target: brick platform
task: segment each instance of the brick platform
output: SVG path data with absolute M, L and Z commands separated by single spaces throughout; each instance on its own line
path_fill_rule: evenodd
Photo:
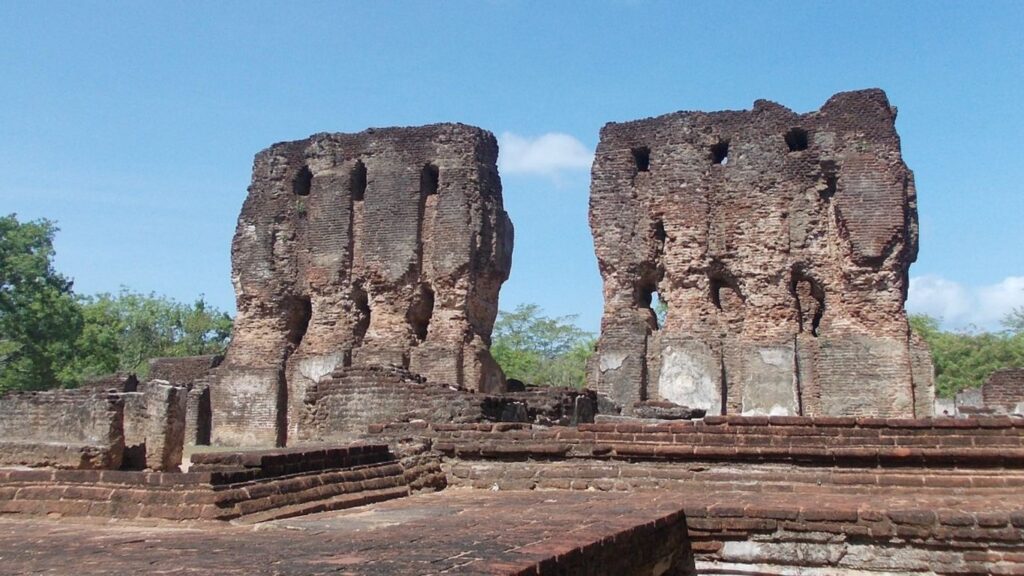
M 432 425 L 390 424 L 370 428 L 378 438 L 424 438 L 441 454 L 450 484 L 480 489 L 556 491 L 601 491 L 675 498 L 687 516 L 687 526 L 698 573 L 719 574 L 1024 574 L 1024 421 L 1007 418 L 929 419 L 710 417 L 702 421 L 645 425 L 627 422 L 544 428 L 522 424 Z
M 9 513 L 116 518 L 160 518 L 172 520 L 228 520 L 242 517 L 251 522 L 349 507 L 409 495 L 408 470 L 390 453 L 387 446 L 378 444 L 325 448 L 307 448 L 236 453 L 194 454 L 192 471 L 183 473 L 100 470 L 36 470 L 0 469 L 0 514 Z
M 568 492 L 524 492 L 502 493 L 466 490 L 448 490 L 341 512 L 326 513 L 260 525 L 259 529 L 205 522 L 186 528 L 164 524 L 149 526 L 136 523 L 103 524 L 0 517 L 0 575 L 39 572 L 76 575 L 165 573 L 310 575 L 317 574 L 368 575 L 483 574 L 588 574 L 603 575 L 660 574 L 672 567 L 679 573 L 692 561 L 686 544 L 685 525 L 677 500 L 666 495 L 615 495 Z
M 416 435 L 433 439 L 435 449 L 451 457 L 487 459 L 515 458 L 555 459 L 594 458 L 631 460 L 813 463 L 817 465 L 866 466 L 916 466 L 1024 467 L 1024 419 L 1001 417 L 969 419 L 902 419 L 715 416 L 699 421 L 685 421 L 661 424 L 615 423 L 582 424 L 577 427 L 535 428 L 528 424 L 452 424 L 402 423 L 370 426 L 370 434 L 383 438 Z
M 1007 418 L 913 420 L 712 417 L 702 421 L 647 425 L 625 422 L 549 428 L 524 424 L 401 424 L 372 426 L 377 445 L 198 455 L 189 474 L 54 470 L 0 471 L 0 511 L 36 513 L 0 521 L 0 573 L 10 565 L 18 572 L 46 567 L 44 554 L 62 542 L 85 566 L 104 542 L 70 517 L 55 525 L 37 515 L 75 515 L 81 500 L 93 499 L 85 512 L 93 516 L 187 518 L 193 528 L 185 535 L 159 522 L 140 551 L 114 549 L 105 571 L 161 570 L 187 549 L 199 572 L 309 574 L 337 570 L 343 574 L 585 574 L 846 574 L 1024 574 L 1024 423 Z M 418 488 L 437 489 L 449 490 L 367 505 L 382 497 L 403 496 Z M 692 570 L 665 571 L 685 557 L 693 559 Z M 309 516 L 313 512 L 353 506 L 349 511 Z M 244 522 L 262 522 L 256 532 L 245 531 Z M 235 519 L 234 523 L 208 522 L 204 518 Z

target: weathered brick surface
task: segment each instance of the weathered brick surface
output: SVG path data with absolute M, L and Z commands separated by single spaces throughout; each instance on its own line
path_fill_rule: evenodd
M 236 453 L 202 453 L 194 455 L 192 468 L 188 473 L 97 470 L 0 470 L 0 514 L 7 513 L 118 518 L 160 518 L 168 520 L 228 520 L 238 518 L 251 522 L 351 507 L 408 495 L 411 483 L 419 490 L 443 487 L 432 475 L 441 469 L 436 459 L 424 453 L 407 468 L 393 458 L 386 445 L 355 445 L 351 446 L 259 451 Z
M 905 417 L 930 415 L 934 388 L 927 351 L 912 341 L 904 310 L 908 270 L 917 253 L 916 195 L 912 174 L 901 159 L 899 138 L 894 129 L 896 112 L 880 89 L 836 94 L 819 111 L 800 115 L 772 102 L 756 101 L 753 111 L 683 112 L 625 123 L 610 123 L 602 129 L 592 174 L 590 220 L 604 285 L 605 307 L 598 350 L 591 365 L 591 385 L 629 411 L 636 400 L 663 399 L 717 413 L 833 415 Z M 658 325 L 650 306 L 654 291 L 668 306 L 664 327 Z
M 258 531 L 235 525 L 194 523 L 189 527 L 150 526 L 121 522 L 117 526 L 0 518 L 0 551 L 4 569 L 16 573 L 132 574 L 174 572 L 184 569 L 206 574 L 273 574 L 279 576 L 325 574 L 380 576 L 443 574 L 543 575 L 586 574 L 616 576 L 686 573 L 692 563 L 686 536 L 686 525 L 678 503 L 672 498 L 571 493 L 493 493 L 481 491 L 450 491 L 407 498 L 342 512 L 334 512 L 264 524 Z
M 126 449 L 124 467 L 130 469 L 148 469 L 158 471 L 177 471 L 182 459 L 187 423 L 188 391 L 186 387 L 159 380 L 150 380 L 137 385 L 137 391 L 121 394 L 124 401 L 124 436 Z
M 1005 415 L 1010 414 L 1019 416 L 1024 415 L 1024 368 L 1011 368 L 994 371 L 980 388 L 965 390 L 957 394 L 954 404 L 955 411 L 960 415 L 966 416 L 979 415 Z
M 483 421 L 517 421 L 567 425 L 592 421 L 596 397 L 592 392 L 568 388 L 538 387 L 519 392 L 507 392 L 499 395 L 479 393 L 429 381 L 407 371 L 392 367 L 349 367 L 336 370 L 307 391 L 301 415 L 302 419 L 298 440 L 307 442 L 350 441 L 362 435 L 372 423 L 422 421 L 432 423 L 463 423 Z
M 188 357 L 164 357 L 149 359 L 148 364 L 148 378 L 154 380 L 163 380 L 171 383 L 189 387 L 196 381 L 206 377 L 210 371 L 220 365 L 223 360 L 223 355 L 201 355 Z
M 826 465 L 934 467 L 1024 467 L 1024 420 L 1004 417 L 969 419 L 894 419 L 814 417 L 754 417 L 728 416 L 653 425 L 629 423 L 582 424 L 577 427 L 533 427 L 528 424 L 410 424 L 398 423 L 371 427 L 370 434 L 383 437 L 420 436 L 432 439 L 435 451 L 462 458 L 586 458 L 668 461 L 781 462 Z
M 48 466 L 62 468 L 118 468 L 121 464 L 125 445 L 123 425 L 124 401 L 118 394 L 88 389 L 84 390 L 59 390 L 44 392 L 9 393 L 0 397 L 0 465 Z
M 257 155 L 249 195 L 243 207 L 231 250 L 238 311 L 231 346 L 211 388 L 214 443 L 242 445 L 281 445 L 300 434 L 305 391 L 336 368 L 348 365 L 399 365 L 431 379 L 475 390 L 501 390 L 505 379 L 487 350 L 501 284 L 509 275 L 513 229 L 502 206 L 495 137 L 482 129 L 456 124 L 441 124 L 423 127 L 374 129 L 355 134 L 317 134 L 305 140 L 277 144 Z

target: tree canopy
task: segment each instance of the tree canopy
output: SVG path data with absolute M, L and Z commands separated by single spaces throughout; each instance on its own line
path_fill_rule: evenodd
M 1024 366 L 1024 310 L 1017 308 L 1003 322 L 1005 330 L 1001 332 L 951 332 L 940 330 L 939 320 L 923 315 L 910 315 L 911 328 L 927 342 L 932 354 L 935 370 L 937 395 L 941 397 L 951 397 L 961 390 L 981 386 L 993 371 L 1003 368 Z
M 14 214 L 0 218 L 0 392 L 13 389 L 30 390 L 74 386 L 88 377 L 119 371 L 145 373 L 148 359 L 159 356 L 181 356 L 221 352 L 229 341 L 232 322 L 229 316 L 206 303 L 201 295 L 191 306 L 153 294 L 137 294 L 123 288 L 117 295 L 80 296 L 73 293 L 71 281 L 55 271 L 52 262 L 54 254 L 53 239 L 58 229 L 51 221 L 43 220 L 20 223 Z
M 543 315 L 541 310 L 536 304 L 521 304 L 512 312 L 500 312 L 493 331 L 491 353 L 508 377 L 520 380 L 528 384 L 558 386 L 584 387 L 586 381 L 586 362 L 593 352 L 594 336 L 574 325 L 575 316 L 548 317 Z
M 0 218 L 0 391 L 8 389 L 40 389 L 69 384 L 73 378 L 65 369 L 73 355 L 73 343 L 83 325 L 81 312 L 72 292 L 72 282 L 54 270 L 51 260 L 54 255 L 53 239 L 57 229 L 51 221 L 42 220 L 20 223 L 13 214 Z
M 201 295 L 191 306 L 154 294 L 142 295 L 123 288 L 116 296 L 107 293 L 79 298 L 84 318 L 83 330 L 76 342 L 75 374 L 80 378 L 115 372 L 133 372 L 143 377 L 148 369 L 147 361 L 153 357 L 199 355 L 223 351 L 230 337 L 232 325 L 230 316 L 209 306 Z

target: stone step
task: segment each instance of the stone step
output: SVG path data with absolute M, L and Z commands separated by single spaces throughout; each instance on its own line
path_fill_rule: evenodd
M 344 494 L 323 500 L 319 500 L 275 508 L 242 516 L 233 520 L 233 524 L 251 525 L 269 521 L 290 518 L 323 512 L 341 510 L 408 496 L 410 492 L 408 486 L 404 486 L 365 491 L 349 494 Z

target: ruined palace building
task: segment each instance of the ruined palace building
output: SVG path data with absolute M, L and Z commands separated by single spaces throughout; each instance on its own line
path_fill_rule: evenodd
M 909 268 L 917 253 L 916 195 L 912 173 L 903 162 L 894 123 L 897 113 L 880 89 L 837 94 L 818 111 L 801 115 L 766 100 L 743 112 L 684 112 L 603 127 L 593 168 L 589 217 L 604 285 L 605 304 L 600 339 L 588 370 L 588 385 L 628 415 L 638 401 L 661 400 L 721 414 L 922 416 L 931 413 L 934 393 L 929 352 L 909 331 L 905 310 Z M 488 351 L 500 287 L 510 274 L 513 228 L 503 208 L 495 136 L 484 130 L 456 123 L 412 128 L 371 129 L 358 134 L 321 134 L 273 146 L 256 155 L 252 181 L 231 248 L 238 313 L 233 341 L 210 383 L 214 443 L 271 444 L 313 438 L 320 382 L 339 368 L 382 365 L 402 368 L 432 381 L 480 392 L 503 392 L 506 379 Z M 654 294 L 668 306 L 662 326 L 651 308 Z

